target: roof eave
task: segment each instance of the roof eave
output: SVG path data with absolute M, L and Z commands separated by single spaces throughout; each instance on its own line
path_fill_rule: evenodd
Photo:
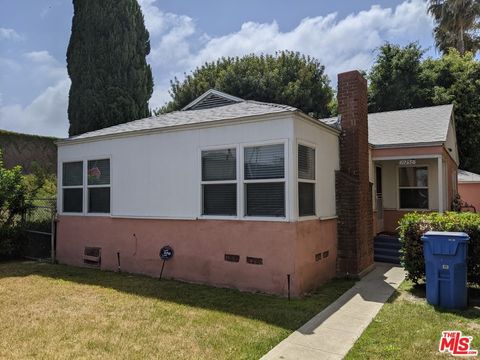
M 108 140 L 120 138 L 132 137 L 167 132 L 187 130 L 225 125 L 262 121 L 273 119 L 284 118 L 290 116 L 295 113 L 292 111 L 282 111 L 280 112 L 263 114 L 223 119 L 208 121 L 197 123 L 177 125 L 146 129 L 127 131 L 119 133 L 99 135 L 85 138 L 70 138 L 60 139 L 55 142 L 58 146 L 72 145 L 76 144 L 94 142 L 104 140 Z

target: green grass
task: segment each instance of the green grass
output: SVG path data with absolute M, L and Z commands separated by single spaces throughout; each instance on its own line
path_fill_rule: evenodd
M 96 270 L 29 262 L 0 263 L 0 359 L 26 359 L 30 358 L 67 359 L 79 358 L 134 359 L 156 358 L 165 359 L 257 359 L 352 286 L 353 282 L 337 280 L 330 282 L 306 298 L 289 301 L 280 297 L 257 294 L 244 293 L 229 289 L 220 289 L 211 287 Z
M 441 332 L 447 330 L 461 330 L 464 335 L 473 336 L 473 348 L 480 350 L 480 307 L 471 307 L 463 311 L 448 311 L 436 308 L 426 303 L 425 299 L 424 286 L 414 286 L 411 282 L 405 281 L 391 299 L 383 307 L 377 316 L 362 335 L 348 354 L 346 359 L 423 359 L 447 358 L 451 355 L 439 354 L 438 349 Z

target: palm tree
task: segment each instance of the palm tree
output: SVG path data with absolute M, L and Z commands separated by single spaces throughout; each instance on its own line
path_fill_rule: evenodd
M 456 48 L 462 55 L 467 51 L 471 51 L 475 53 L 480 47 L 480 38 L 478 34 L 480 27 L 480 0 L 429 0 L 428 12 L 432 15 L 436 23 L 434 30 L 434 35 L 437 48 L 445 54 L 449 48 Z

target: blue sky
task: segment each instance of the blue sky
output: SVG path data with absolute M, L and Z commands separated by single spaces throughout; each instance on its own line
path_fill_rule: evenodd
M 432 20 L 426 13 L 424 0 L 351 1 L 273 0 L 244 0 L 240 1 L 210 0 L 139 0 L 151 35 L 152 51 L 148 59 L 153 69 L 155 88 L 150 104 L 153 109 L 169 100 L 169 80 L 176 76 L 180 78 L 197 66 L 222 56 L 256 53 L 270 53 L 285 49 L 295 50 L 317 57 L 325 66 L 334 86 L 338 72 L 354 69 L 368 70 L 372 63 L 376 48 L 386 41 L 403 44 L 418 40 L 422 46 L 430 49 L 428 55 L 436 56 L 432 35 Z M 66 71 L 65 54 L 69 39 L 73 6 L 70 0 L 0 0 L 0 102 L 0 129 L 22 132 L 65 137 L 68 130 L 67 107 L 70 82 Z

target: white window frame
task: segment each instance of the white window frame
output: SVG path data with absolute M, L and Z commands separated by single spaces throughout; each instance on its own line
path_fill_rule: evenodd
M 289 168 L 288 166 L 289 162 L 288 153 L 289 155 L 288 139 L 279 139 L 277 140 L 271 140 L 259 142 L 245 143 L 240 144 L 240 172 L 241 186 L 239 186 L 240 194 L 239 198 L 240 212 L 240 218 L 244 220 L 259 221 L 278 221 L 283 222 L 288 221 L 290 216 L 289 211 L 290 207 L 289 198 Z M 245 148 L 266 146 L 271 145 L 281 145 L 284 147 L 284 177 L 279 179 L 270 179 L 248 180 L 245 179 L 244 168 L 244 156 Z M 269 216 L 245 216 L 246 208 L 245 185 L 250 183 L 284 183 L 285 212 L 285 216 L 281 217 Z
M 430 180 L 430 166 L 427 164 L 417 164 L 413 165 L 403 166 L 397 165 L 397 174 L 396 178 L 397 184 L 397 210 L 404 211 L 430 211 L 431 209 L 430 202 L 431 204 L 431 194 L 430 189 L 431 185 Z M 427 208 L 402 208 L 400 202 L 400 193 L 402 189 L 426 189 L 428 196 L 428 204 Z M 427 168 L 427 187 L 408 187 L 400 186 L 400 168 Z
M 318 168 L 317 159 L 317 148 L 316 144 L 299 139 L 297 139 L 295 151 L 296 156 L 295 169 L 297 182 L 296 191 L 296 199 L 297 211 L 298 219 L 303 221 L 305 220 L 318 219 L 318 212 L 317 205 L 318 207 L 317 196 L 318 196 L 317 191 Z M 299 176 L 299 160 L 298 162 L 299 153 L 298 149 L 300 145 L 310 148 L 314 150 L 314 158 L 315 170 L 314 174 L 315 180 L 305 179 L 301 179 Z M 314 183 L 314 214 L 301 216 L 300 214 L 299 203 L 300 196 L 299 195 L 299 183 Z
M 200 185 L 199 192 L 200 197 L 199 212 L 199 218 L 203 219 L 220 220 L 236 220 L 240 219 L 239 192 L 240 167 L 239 154 L 240 146 L 237 144 L 231 144 L 229 145 L 218 145 L 212 146 L 200 147 L 198 152 L 199 176 L 199 181 Z M 229 149 L 235 149 L 236 153 L 236 180 L 205 181 L 203 181 L 202 166 L 202 151 L 223 150 L 227 150 Z M 203 185 L 220 185 L 223 184 L 236 184 L 236 215 L 209 215 L 203 214 Z
M 111 216 L 112 212 L 112 177 L 113 179 L 112 172 L 112 160 L 110 155 L 106 156 L 96 156 L 87 158 L 84 162 L 84 187 L 85 185 L 84 192 L 84 215 L 89 216 Z M 88 161 L 104 160 L 109 159 L 110 175 L 110 184 L 92 185 L 88 185 Z M 89 188 L 106 188 L 108 187 L 110 191 L 110 210 L 108 213 L 88 212 L 89 200 Z
M 75 159 L 71 160 L 65 160 L 61 162 L 59 181 L 60 188 L 61 190 L 59 195 L 60 199 L 60 207 L 59 212 L 63 215 L 72 216 L 76 216 L 83 215 L 85 210 L 85 194 L 84 190 L 85 178 L 84 174 L 85 170 L 85 162 L 81 159 Z M 67 163 L 76 163 L 81 161 L 82 165 L 82 185 L 66 186 L 63 185 L 63 165 Z M 64 189 L 82 189 L 82 212 L 64 212 Z

